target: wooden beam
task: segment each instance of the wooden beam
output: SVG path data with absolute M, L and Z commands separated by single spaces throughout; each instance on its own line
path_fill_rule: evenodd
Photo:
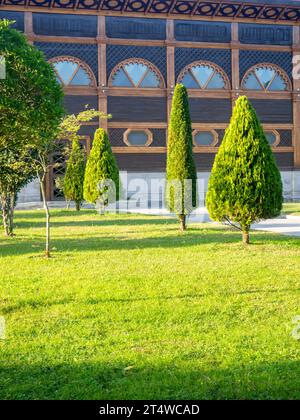
M 31 11 L 26 11 L 24 14 L 24 32 L 29 42 L 29 43 L 33 44 L 34 37 L 33 26 L 33 16 Z
M 106 25 L 105 16 L 98 16 L 97 23 L 97 40 L 105 40 L 106 38 Z
M 174 20 L 172 19 L 168 19 L 166 23 L 166 41 L 171 42 L 171 43 L 175 41 L 174 24 Z
M 98 82 L 99 86 L 98 95 L 98 103 L 99 111 L 103 112 L 103 113 L 107 114 L 107 76 L 106 53 L 106 43 L 98 43 Z M 98 16 L 98 40 L 104 40 L 106 37 L 106 22 L 104 16 Z M 99 125 L 107 131 L 108 127 L 108 120 L 104 118 L 99 120 Z
M 175 47 L 171 45 L 175 42 L 174 25 L 174 19 L 167 19 L 167 40 L 168 44 L 167 49 L 167 108 L 168 122 L 169 122 L 171 110 L 173 94 L 176 82 L 175 77 Z
M 160 154 L 168 152 L 166 147 L 157 147 L 153 146 L 153 147 L 149 146 L 143 147 L 121 146 L 116 146 L 112 147 L 112 151 L 117 154 L 134 154 L 138 153 L 147 154 Z M 196 154 L 206 154 L 217 153 L 220 147 L 206 146 L 194 146 L 192 151 Z M 293 153 L 293 147 L 273 147 L 272 149 L 274 153 Z
M 239 96 L 240 82 L 240 78 L 239 55 L 239 28 L 238 23 L 233 22 L 235 23 L 232 23 L 231 34 L 231 45 L 232 51 L 231 49 L 232 71 L 232 106 L 234 106 L 236 100 Z

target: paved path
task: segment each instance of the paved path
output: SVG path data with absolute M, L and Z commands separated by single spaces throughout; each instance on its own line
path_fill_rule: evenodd
M 300 237 L 300 216 L 283 216 L 279 218 L 261 222 L 261 223 L 253 225 L 253 229 L 263 231 L 268 231 L 272 232 L 291 236 Z M 194 213 L 189 217 L 189 223 L 206 223 L 210 222 L 209 215 L 205 207 L 201 207 Z M 139 214 L 149 215 L 164 216 L 170 216 L 170 213 L 165 209 L 159 209 L 137 209 L 131 210 L 132 213 Z M 42 208 L 42 203 L 26 203 L 28 204 L 18 205 L 17 208 L 22 209 L 27 209 Z M 52 202 L 49 207 L 56 208 L 60 208 L 65 207 L 65 202 Z
M 296 216 L 286 216 L 286 217 L 274 219 L 262 222 L 258 224 L 253 226 L 254 230 L 268 231 L 281 234 L 298 237 L 300 238 L 300 217 Z
M 258 224 L 254 224 L 251 228 L 255 230 L 266 231 L 292 236 L 300 237 L 300 216 L 282 216 L 275 219 L 264 221 Z M 189 217 L 189 223 L 207 223 L 211 221 L 208 213 L 206 208 L 200 208 Z M 165 210 L 155 209 L 147 210 L 149 209 L 143 210 L 142 209 L 137 211 L 136 210 L 133 212 L 142 214 L 167 216 L 170 214 Z
M 267 231 L 290 236 L 300 237 L 300 216 L 286 216 L 284 215 L 278 218 L 260 222 L 259 224 L 254 224 L 251 229 L 262 231 Z M 191 222 L 210 222 L 209 216 L 206 209 L 202 208 L 199 214 L 192 215 L 190 219 Z

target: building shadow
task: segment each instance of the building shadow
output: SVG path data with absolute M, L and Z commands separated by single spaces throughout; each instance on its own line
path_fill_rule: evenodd
M 142 360 L 132 365 L 132 360 L 126 360 L 126 356 L 118 363 L 112 363 L 107 357 L 108 363 L 96 363 L 50 364 L 46 362 L 40 365 L 21 363 L 12 365 L 8 362 L 1 368 L 0 377 L 0 382 L 5 385 L 0 388 L 0 398 L 21 400 L 44 399 L 79 399 L 106 400 L 154 399 L 165 400 L 169 399 L 182 400 L 274 400 L 281 399 L 296 400 L 300 398 L 300 362 L 284 360 L 276 362 L 246 363 L 238 363 L 228 368 L 217 367 L 219 362 L 213 361 L 199 368 L 199 355 L 195 352 L 184 352 L 183 348 L 181 357 L 175 357 L 173 363 L 158 362 L 152 365 Z

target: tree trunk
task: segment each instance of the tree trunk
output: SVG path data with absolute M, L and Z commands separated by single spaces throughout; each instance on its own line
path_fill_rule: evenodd
M 243 231 L 243 243 L 244 245 L 248 245 L 250 243 L 250 239 L 249 230 L 245 231 Z
M 9 206 L 9 202 L 8 197 L 6 194 L 2 194 L 1 197 L 2 216 L 3 220 L 4 234 L 6 237 L 10 236 L 10 225 Z
M 180 226 L 180 231 L 182 232 L 186 231 L 187 227 L 186 226 L 186 215 L 183 214 L 179 216 Z
M 16 202 L 16 197 L 14 193 L 13 192 L 10 196 L 9 211 L 9 226 L 10 236 L 14 236 L 14 210 Z
M 81 205 L 81 203 L 77 201 L 75 203 L 76 211 L 80 211 Z
M 46 258 L 50 258 L 50 238 L 51 240 L 50 233 L 50 213 L 48 205 L 46 198 L 44 183 L 44 179 L 43 178 L 39 178 L 44 208 L 46 216 L 46 235 L 45 252 L 45 256 Z

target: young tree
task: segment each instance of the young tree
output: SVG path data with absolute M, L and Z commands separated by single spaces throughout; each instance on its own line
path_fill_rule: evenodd
M 24 35 L 10 27 L 10 21 L 0 21 L 0 54 L 5 60 L 5 78 L 0 80 L 0 149 L 11 159 L 5 164 L 1 165 L 1 179 L 0 184 L 2 204 L 2 210 L 4 221 L 10 220 L 7 233 L 12 234 L 13 220 L 13 208 L 17 192 L 30 180 L 35 169 L 32 164 L 31 157 L 37 155 L 38 151 L 36 147 L 39 139 L 48 139 L 54 136 L 63 113 L 62 102 L 62 91 L 56 80 L 55 75 L 51 67 L 46 61 L 42 53 L 28 43 Z
M 172 107 L 168 135 L 167 172 L 166 205 L 170 211 L 176 213 L 179 219 L 181 232 L 186 230 L 186 218 L 197 205 L 197 175 L 196 168 L 193 157 L 193 149 L 192 130 L 187 90 L 182 84 L 178 84 L 175 89 L 172 103 Z
M 72 144 L 71 152 L 68 157 L 65 177 L 59 183 L 65 196 L 67 202 L 74 200 L 77 209 L 79 212 L 83 199 L 83 188 L 85 165 L 85 154 L 81 149 L 79 143 L 80 137 L 79 132 L 83 124 L 91 121 L 95 118 L 103 119 L 111 118 L 111 115 L 107 115 L 94 109 L 88 109 L 86 104 L 86 109 L 76 115 L 72 114 L 65 117 L 60 126 L 60 133 L 59 138 L 63 140 L 68 139 Z
M 247 97 L 243 96 L 237 99 L 229 127 L 226 131 L 223 141 L 216 156 L 212 172 L 209 182 L 206 204 L 212 219 L 218 221 L 228 223 L 242 231 L 244 244 L 249 244 L 249 232 L 252 224 L 261 220 L 276 217 L 281 213 L 283 199 L 282 194 L 282 181 L 272 151 L 256 113 Z
M 74 201 L 75 203 L 76 210 L 79 211 L 81 207 L 83 199 L 83 187 L 85 168 L 85 158 L 84 153 L 80 147 L 78 139 L 74 139 L 72 143 L 72 147 L 71 151 L 66 167 L 66 173 L 63 182 L 63 192 L 67 201 Z
M 115 200 L 119 200 L 119 172 L 117 164 L 111 148 L 108 136 L 104 129 L 100 128 L 95 133 L 92 149 L 87 161 L 84 182 L 84 196 L 85 200 L 93 204 L 99 203 L 103 210 L 108 203 L 107 195 L 108 191 L 108 185 L 104 183 L 110 179 L 114 184 L 115 188 Z M 101 181 L 104 184 L 101 186 Z

